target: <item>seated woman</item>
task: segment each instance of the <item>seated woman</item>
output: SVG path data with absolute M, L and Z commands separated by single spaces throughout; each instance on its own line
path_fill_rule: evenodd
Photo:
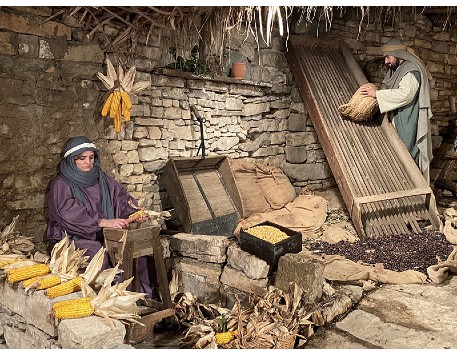
M 99 152 L 94 143 L 84 136 L 80 136 L 70 139 L 63 149 L 62 156 L 59 166 L 60 173 L 51 182 L 47 198 L 48 206 L 48 222 L 47 235 L 52 244 L 60 241 L 67 234 L 75 243 L 76 248 L 87 249 L 86 254 L 92 259 L 104 243 L 103 228 L 124 228 L 128 226 L 128 216 L 137 210 L 129 205 L 130 200 L 137 206 L 137 200 L 132 197 L 121 184 L 106 174 L 100 166 Z M 153 297 L 153 274 L 150 281 L 149 276 L 147 258 L 142 256 L 139 260 L 139 269 L 141 292 L 146 293 L 148 299 Z M 108 255 L 106 252 L 102 270 L 110 267 Z M 135 222 L 145 222 L 146 217 Z

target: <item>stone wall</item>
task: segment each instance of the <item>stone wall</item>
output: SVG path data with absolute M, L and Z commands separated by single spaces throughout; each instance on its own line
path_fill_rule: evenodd
M 184 233 L 179 233 L 174 235 L 161 237 L 164 258 L 168 271 L 172 297 L 181 293 L 190 292 L 200 303 L 217 305 L 223 307 L 232 308 L 238 298 L 242 304 L 247 304 L 250 295 L 255 294 L 261 297 L 267 290 L 268 286 L 275 285 L 272 267 L 265 261 L 241 249 L 235 241 L 224 236 L 197 235 Z M 5 344 L 8 348 L 23 349 L 49 349 L 128 348 L 126 336 L 126 327 L 116 319 L 111 327 L 103 318 L 93 315 L 85 318 L 57 320 L 52 317 L 52 303 L 82 297 L 81 291 L 51 299 L 46 297 L 43 290 L 27 293 L 21 285 L 8 283 L 3 277 L 0 281 L 0 345 Z M 309 301 L 314 302 L 322 296 L 323 279 L 323 264 L 314 262 L 304 255 L 287 254 L 284 258 L 294 265 L 306 263 L 306 267 L 301 267 L 299 272 L 295 266 L 280 267 L 276 279 L 281 289 L 288 290 L 288 282 L 296 280 L 300 287 L 314 297 Z
M 16 215 L 20 215 L 17 229 L 39 242 L 45 237 L 47 211 L 45 197 L 48 183 L 56 173 L 62 147 L 68 138 L 77 135 L 86 135 L 95 141 L 102 154 L 102 165 L 106 172 L 123 182 L 135 197 L 145 197 L 145 207 L 157 210 L 169 208 L 166 191 L 159 184 L 164 163 L 171 157 L 185 157 L 196 156 L 200 140 L 199 127 L 189 108 L 194 104 L 206 120 L 204 130 L 207 155 L 225 155 L 235 158 L 244 157 L 281 166 L 296 187 L 323 188 L 336 185 L 285 58 L 285 39 L 274 33 L 271 46 L 257 45 L 251 36 L 232 34 L 224 74 L 214 78 L 201 78 L 173 73 L 162 74 L 155 70 L 171 62 L 168 50 L 170 43 L 165 33 L 161 36 L 139 37 L 132 56 L 125 66 L 137 65 L 137 80 L 150 80 L 153 85 L 133 97 L 132 119 L 118 135 L 114 135 L 111 119 L 100 116 L 101 108 L 107 95 L 106 90 L 96 76 L 97 72 L 106 73 L 105 60 L 107 56 L 116 64 L 123 56 L 105 50 L 103 37 L 88 39 L 73 17 L 59 17 L 38 25 L 52 14 L 52 7 L 0 7 L 0 94 L 0 136 L 2 147 L 0 151 L 0 226 L 5 227 Z M 380 81 L 383 65 L 374 58 L 374 51 L 391 36 L 401 35 L 407 44 L 414 45 L 435 77 L 432 87 L 432 104 L 435 112 L 445 115 L 454 110 L 451 104 L 455 95 L 457 63 L 455 59 L 456 37 L 453 28 L 442 32 L 421 15 L 415 22 L 404 20 L 395 29 L 369 25 L 359 33 L 359 24 L 353 14 L 344 13 L 344 19 L 336 15 L 329 30 L 321 29 L 318 35 L 342 38 L 349 44 L 361 66 L 371 74 L 372 81 Z M 228 77 L 230 63 L 241 58 L 249 63 L 245 80 L 238 82 Z M 433 119 L 434 148 L 438 148 L 449 123 L 448 117 Z M 106 34 L 115 37 L 118 30 L 106 26 Z M 293 30 L 300 33 L 314 31 L 311 25 L 307 30 L 296 26 Z
M 234 158 L 244 157 L 281 166 L 297 187 L 306 186 L 321 188 L 335 185 L 333 178 L 288 67 L 284 52 L 284 39 L 275 37 L 270 47 L 261 46 L 258 52 L 254 50 L 258 46 L 250 36 L 245 42 L 242 36 L 233 34 L 230 55 L 226 67 L 234 60 L 244 59 L 249 62 L 245 80 L 240 82 L 223 75 L 213 79 L 158 74 L 153 70 L 170 62 L 167 55 L 169 44 L 165 35 L 158 41 L 140 37 L 133 57 L 127 66 L 135 64 L 137 68 L 137 80 L 150 80 L 153 85 L 133 97 L 132 119 L 118 135 L 114 134 L 111 119 L 100 116 L 101 108 L 107 95 L 106 90 L 96 76 L 97 71 L 106 73 L 105 55 L 117 64 L 118 54 L 104 52 L 102 42 L 95 39 L 87 41 L 82 30 L 72 18 L 46 22 L 47 26 L 33 26 L 52 14 L 51 8 L 1 7 L 0 12 L 0 103 L 5 109 L 1 111 L 0 196 L 0 227 L 9 224 L 14 216 L 21 215 L 17 229 L 39 241 L 44 239 L 46 224 L 46 186 L 56 173 L 62 147 L 68 138 L 77 135 L 86 135 L 95 141 L 102 154 L 102 165 L 107 173 L 119 179 L 135 197 L 145 197 L 145 207 L 158 210 L 170 207 L 166 202 L 166 192 L 160 187 L 159 178 L 167 158 L 196 156 L 200 140 L 199 125 L 191 113 L 189 105 L 195 105 L 206 121 L 204 131 L 207 155 L 227 155 Z M 114 37 L 115 29 L 106 28 Z
M 61 296 L 52 301 L 44 295 L 44 291 L 37 291 L 32 294 L 27 294 L 22 287 L 14 287 L 1 280 L 0 285 L 0 343 L 5 343 L 8 348 L 13 349 L 54 349 L 65 348 L 70 349 L 93 348 L 133 348 L 123 343 L 126 333 L 126 327 L 119 321 L 114 319 L 112 327 L 100 317 L 96 316 L 74 319 L 66 319 L 59 322 L 55 321 L 51 314 L 52 303 L 59 301 L 81 297 L 81 292 L 73 293 L 67 296 Z

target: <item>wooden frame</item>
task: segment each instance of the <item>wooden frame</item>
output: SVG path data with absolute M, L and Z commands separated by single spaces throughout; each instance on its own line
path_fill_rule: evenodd
M 433 193 L 394 128 L 384 115 L 379 122 L 362 123 L 350 121 L 341 117 L 337 110 L 338 106 L 348 101 L 358 87 L 368 81 L 344 41 L 325 38 L 315 38 L 301 35 L 290 37 L 287 56 L 288 61 L 331 169 L 360 238 L 390 234 L 408 233 L 412 231 L 419 232 L 418 220 L 428 220 L 437 230 L 440 224 Z

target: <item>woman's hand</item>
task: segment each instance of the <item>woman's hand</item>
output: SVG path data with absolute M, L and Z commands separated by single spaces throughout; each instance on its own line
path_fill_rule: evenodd
M 98 225 L 102 228 L 115 228 L 119 229 L 127 227 L 129 224 L 127 219 L 116 218 L 114 219 L 100 219 L 98 223 Z
M 363 85 L 358 90 L 362 96 L 367 96 L 371 97 L 376 98 L 376 89 L 372 87 Z

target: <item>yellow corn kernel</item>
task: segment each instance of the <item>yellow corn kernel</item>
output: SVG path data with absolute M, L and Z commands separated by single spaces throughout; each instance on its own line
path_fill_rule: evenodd
M 102 116 L 106 116 L 109 112 L 111 104 L 113 97 L 113 93 L 111 92 L 106 101 L 102 109 L 102 113 L 101 111 Z
M 49 275 L 39 276 L 23 281 L 22 285 L 26 288 L 34 284 L 34 288 L 38 290 L 42 290 L 57 285 L 61 283 L 61 279 L 59 276 L 50 274 Z
M 122 106 L 125 107 L 129 109 L 132 107 L 132 103 L 128 93 L 125 91 L 121 91 L 122 102 Z
M 142 209 L 139 210 L 129 215 L 128 218 L 130 219 L 135 218 L 133 219 L 141 218 L 146 216 L 146 212 Z
M 16 282 L 26 280 L 33 277 L 38 276 L 45 275 L 50 273 L 50 269 L 48 265 L 39 263 L 34 265 L 12 269 L 6 271 L 7 277 L 8 282 Z
M 128 107 L 124 106 L 122 108 L 122 114 L 124 118 L 125 121 L 128 122 L 130 121 L 130 109 Z
M 48 298 L 54 298 L 56 297 L 65 295 L 81 290 L 81 287 L 82 277 L 79 276 L 55 286 L 46 289 L 45 293 Z
M 0 262 L 0 268 L 2 268 L 11 264 L 18 261 L 25 260 L 25 259 L 18 258 L 18 259 L 2 260 Z
M 116 119 L 115 118 L 117 114 L 119 110 L 120 112 L 120 104 L 121 94 L 119 91 L 115 91 L 111 94 L 113 94 L 113 97 L 110 106 L 109 116 L 114 119 Z
M 289 237 L 286 233 L 282 231 L 275 227 L 266 225 L 259 225 L 261 226 L 256 226 L 246 229 L 245 232 L 258 238 L 274 244 Z
M 45 276 L 41 279 L 38 281 L 38 285 L 37 290 L 44 290 L 49 288 L 60 284 L 61 283 L 61 279 L 59 276 L 55 275 L 48 275 L 50 276 Z
M 226 332 L 218 333 L 215 335 L 216 341 L 217 344 L 220 345 L 229 343 L 232 339 L 233 340 L 238 333 L 238 331 L 236 330 L 234 331 L 230 331 Z
M 94 313 L 94 309 L 90 302 L 90 298 L 77 298 L 79 299 L 65 300 L 67 301 L 58 302 L 53 305 L 53 311 L 55 318 L 61 319 L 80 318 L 89 316 Z
M 33 284 L 34 283 L 43 276 L 39 275 L 41 276 L 37 276 L 27 279 L 23 281 L 22 280 L 22 285 L 23 287 L 27 287 Z
M 72 304 L 78 300 L 79 302 L 83 302 L 80 300 L 87 300 L 91 301 L 91 298 L 87 297 L 86 298 L 82 298 L 70 299 L 57 302 L 55 302 L 52 306 L 52 307 L 54 310 L 60 308 L 65 307 Z

